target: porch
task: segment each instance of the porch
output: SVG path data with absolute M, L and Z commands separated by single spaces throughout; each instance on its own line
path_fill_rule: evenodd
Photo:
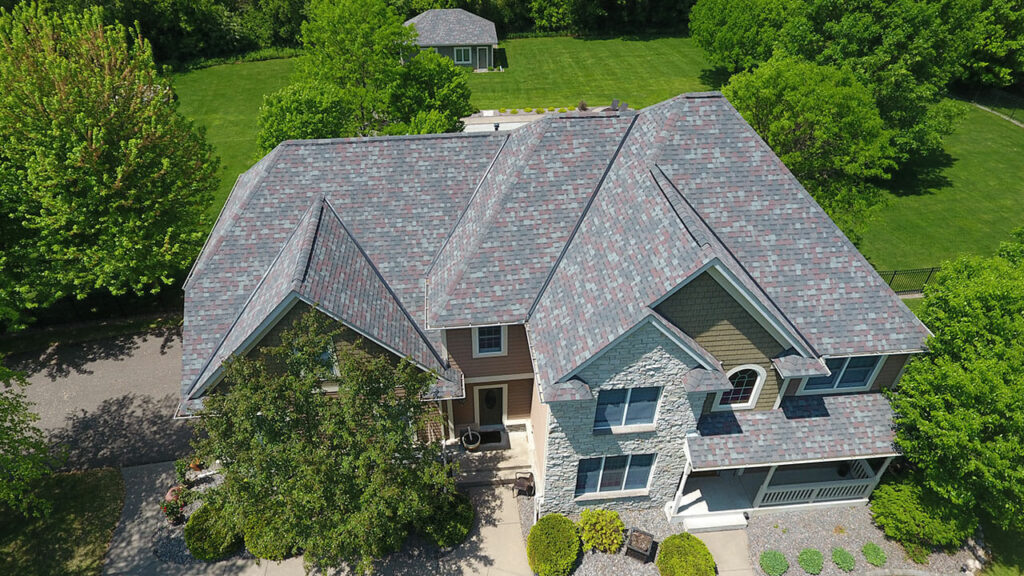
M 517 472 L 532 472 L 532 447 L 526 427 L 522 425 L 512 425 L 486 431 L 501 436 L 497 442 L 482 443 L 476 450 L 467 450 L 456 440 L 446 442 L 445 451 L 448 459 L 457 463 L 460 468 L 455 480 L 459 486 L 468 487 L 509 484 L 514 480 Z
M 683 524 L 684 529 L 691 532 L 744 528 L 750 515 L 777 508 L 795 508 L 864 502 L 874 489 L 892 459 L 882 458 L 850 460 L 723 470 L 706 473 L 694 472 L 682 482 L 675 500 L 666 504 L 665 511 L 670 522 Z

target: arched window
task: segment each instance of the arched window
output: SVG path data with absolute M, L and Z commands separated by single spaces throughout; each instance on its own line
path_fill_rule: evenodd
M 764 369 L 757 365 L 743 365 L 730 370 L 728 374 L 729 381 L 732 385 L 732 390 L 720 392 L 715 405 L 715 410 L 746 409 L 753 408 L 764 382 L 766 375 Z

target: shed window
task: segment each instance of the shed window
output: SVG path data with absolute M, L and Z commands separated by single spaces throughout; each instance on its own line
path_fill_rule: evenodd
M 471 47 L 454 47 L 454 60 L 456 64 L 471 64 Z

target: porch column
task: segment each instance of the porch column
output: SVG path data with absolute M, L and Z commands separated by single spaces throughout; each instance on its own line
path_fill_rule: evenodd
M 875 475 L 872 482 L 870 490 L 868 492 L 868 496 L 872 493 L 879 483 L 881 478 L 894 458 L 895 457 L 888 457 Z
M 673 503 L 672 515 L 674 515 L 678 512 L 684 492 L 685 485 L 692 468 L 690 461 L 687 460 Z
M 777 466 L 771 466 L 764 481 L 760 487 L 753 501 L 752 506 L 754 508 L 759 508 L 767 488 L 774 475 Z

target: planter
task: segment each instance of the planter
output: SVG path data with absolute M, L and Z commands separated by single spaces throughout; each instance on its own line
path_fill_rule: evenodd
M 184 489 L 183 485 L 179 484 L 171 487 L 166 493 L 164 499 L 167 502 L 176 502 L 179 498 L 181 493 Z
M 467 430 L 461 437 L 461 442 L 464 448 L 469 451 L 476 450 L 480 445 L 482 439 L 480 433 L 472 430 Z
M 643 562 L 649 561 L 654 541 L 653 535 L 644 531 L 634 528 L 630 528 L 626 538 L 625 549 L 625 555 L 632 557 Z

